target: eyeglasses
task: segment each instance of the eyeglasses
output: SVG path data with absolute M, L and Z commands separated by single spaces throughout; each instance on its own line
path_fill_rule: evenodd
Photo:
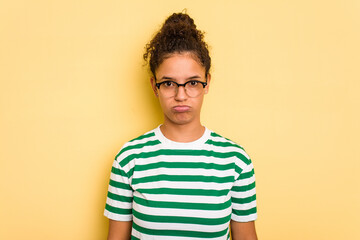
M 184 87 L 186 94 L 190 97 L 196 97 L 198 96 L 202 93 L 203 87 L 204 89 L 206 85 L 207 87 L 207 82 L 203 82 L 195 80 L 191 80 L 184 83 L 185 84 L 180 84 L 174 81 L 165 81 L 158 83 L 156 83 L 156 86 L 159 90 L 162 95 L 166 97 L 172 97 L 176 95 L 180 86 Z

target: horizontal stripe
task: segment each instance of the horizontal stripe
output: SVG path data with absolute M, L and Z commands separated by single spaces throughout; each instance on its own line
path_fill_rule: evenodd
M 235 158 L 215 158 L 215 157 L 200 155 L 202 156 L 182 155 L 158 155 L 160 156 L 156 156 L 142 159 L 143 158 L 137 158 L 135 159 L 137 167 L 138 166 L 139 166 L 151 164 L 160 162 L 171 163 L 194 163 L 213 164 L 220 165 L 235 164 Z M 241 167 L 245 169 L 248 165 L 247 165 L 243 163 Z M 154 148 L 152 148 L 152 152 L 158 150 L 158 147 Z
M 239 181 L 239 179 L 234 182 L 234 186 L 245 186 L 250 184 L 251 183 L 255 182 L 255 177 L 253 174 L 253 176 L 247 179 L 240 179 Z
M 185 223 L 169 222 L 165 223 L 161 222 L 155 222 L 147 221 L 137 218 L 134 214 L 133 219 L 133 220 L 136 224 L 145 228 L 159 230 L 168 230 L 173 229 L 171 230 L 192 231 L 200 231 L 205 233 L 210 232 L 218 232 L 223 230 L 229 228 L 229 221 L 226 222 L 222 224 L 215 224 L 211 225 L 199 224 Z M 229 212 L 229 216 L 233 215 Z
M 152 130 L 151 132 L 144 134 L 140 136 L 129 141 L 129 142 L 133 142 L 139 140 L 146 139 L 144 138 L 149 138 L 155 136 L 155 134 Z
M 253 201 L 248 203 L 241 204 L 233 203 L 232 204 L 232 208 L 238 210 L 242 210 L 251 209 L 257 206 L 256 200 Z
M 155 182 L 147 182 L 143 183 L 133 184 L 134 189 L 142 189 L 161 188 L 188 189 L 205 189 L 214 190 L 218 191 L 226 189 L 230 189 L 232 185 L 232 182 L 222 183 L 209 182 L 205 182 L 177 181 L 157 181 Z
M 207 144 L 220 147 L 234 147 L 244 150 L 243 148 L 236 144 L 229 142 L 225 142 L 215 141 L 210 139 L 206 141 L 205 144 Z
M 212 211 L 207 210 L 189 209 L 167 208 L 161 208 L 163 209 L 149 207 L 137 204 L 136 202 L 133 202 L 133 209 L 144 214 L 152 215 L 157 216 L 177 216 L 190 217 L 188 216 L 201 218 L 206 216 L 208 218 L 219 218 L 228 216 L 231 212 L 231 208 L 229 208 L 222 210 L 210 210 Z
M 122 195 L 118 195 L 111 192 L 108 192 L 108 193 L 107 197 L 111 199 L 123 202 L 132 202 L 133 198 L 131 197 L 124 196 Z
M 135 176 L 133 177 L 139 178 L 151 176 L 162 175 L 162 174 L 169 175 L 180 176 L 184 174 L 189 175 L 196 176 L 200 175 L 205 176 L 211 176 L 218 177 L 231 176 L 235 179 L 234 173 L 234 169 L 220 171 L 216 170 L 200 169 L 190 169 L 192 168 L 184 169 L 176 169 L 161 168 L 157 169 L 152 169 L 144 171 L 136 172 Z
M 248 159 L 250 159 L 250 158 L 244 150 L 240 148 L 234 146 L 224 147 L 217 146 L 206 144 L 204 144 L 204 146 L 202 150 L 213 151 L 219 153 L 237 152 L 242 155 Z
M 169 240 L 169 237 L 167 236 L 158 236 L 160 235 L 155 236 L 142 233 L 138 232 L 136 229 L 132 229 L 132 234 L 134 237 L 138 237 L 144 239 L 154 239 L 154 236 L 156 240 Z M 218 237 L 216 237 L 206 238 L 209 240 L 229 240 L 230 238 L 230 233 L 229 228 L 228 226 L 226 235 Z M 181 240 L 190 239 L 179 236 L 171 236 L 171 240 Z M 203 240 L 205 239 L 201 238 L 191 237 L 191 240 Z
M 235 165 L 233 162 L 231 163 L 221 165 L 221 164 L 210 163 L 202 162 L 168 162 L 160 161 L 162 162 L 157 162 L 144 165 L 137 165 L 136 167 L 136 171 L 142 171 L 151 169 L 162 168 L 195 168 L 208 169 L 221 170 L 225 170 L 234 169 Z
M 115 188 L 111 186 L 108 187 L 108 192 L 118 195 L 124 195 L 122 196 L 132 197 L 133 193 L 133 191 L 132 190 L 128 190 Z
M 165 194 L 184 195 L 192 195 L 211 196 L 226 196 L 230 190 L 229 189 L 221 190 L 216 190 L 196 189 L 183 189 L 165 188 L 155 188 L 151 189 L 137 189 L 138 192 L 144 194 L 148 193 L 151 194 Z
M 109 212 L 106 208 L 104 211 L 104 216 L 108 217 L 110 219 L 118 221 L 132 221 L 133 217 L 132 214 L 118 214 L 111 212 Z
M 117 188 L 129 190 L 132 190 L 130 186 L 128 184 L 120 182 L 115 181 L 111 179 L 110 178 L 110 182 L 109 185 L 114 187 Z
M 232 214 L 231 219 L 238 222 L 244 222 L 255 221 L 257 218 L 257 213 L 255 213 L 250 215 L 244 216 L 237 216 L 239 215 Z
M 132 214 L 132 209 L 127 209 L 114 207 L 108 204 L 106 204 L 105 209 L 109 211 L 110 212 L 118 214 Z
M 247 210 L 238 210 L 234 209 L 232 210 L 233 214 L 237 215 L 238 216 L 246 216 L 251 214 L 255 214 L 257 212 L 257 208 L 255 207 Z
M 250 183 L 252 184 L 241 186 L 233 186 L 231 190 L 232 191 L 238 192 L 242 192 L 250 190 L 255 188 L 255 182 Z
M 117 208 L 126 209 L 131 209 L 132 207 L 132 202 L 125 202 L 114 200 L 110 198 L 107 198 L 106 200 L 106 204 L 113 207 Z
M 210 136 L 214 137 L 218 137 L 228 140 L 230 140 L 226 138 L 221 136 L 221 135 L 218 134 L 214 132 L 212 132 L 211 131 Z
M 227 229 L 217 232 L 208 232 L 192 231 L 172 230 L 174 229 L 168 230 L 164 230 L 148 229 L 140 226 L 133 222 L 133 228 L 142 233 L 148 234 L 151 235 L 155 235 L 170 236 L 168 237 L 174 236 L 193 237 L 205 238 L 209 238 L 218 237 L 226 235 L 227 231 Z
M 157 201 L 153 201 L 146 199 L 147 200 L 134 196 L 134 202 L 140 205 L 141 205 L 154 208 L 166 208 L 187 209 L 208 210 L 223 210 L 229 207 L 231 207 L 231 203 L 230 199 L 227 201 L 223 203 L 209 204 L 211 203 L 182 202 L 175 202 Z
M 150 222 L 167 223 L 184 223 L 189 224 L 210 225 L 217 225 L 228 224 L 230 220 L 231 216 L 231 214 L 225 217 L 221 218 L 212 218 L 214 219 L 208 218 L 189 217 L 175 216 L 167 216 L 151 215 L 143 214 L 134 210 L 133 211 L 133 216 L 141 220 Z
M 180 202 L 189 203 L 203 203 L 205 202 L 211 204 L 216 204 L 228 201 L 231 197 L 230 194 L 226 196 L 195 196 L 195 195 L 179 198 L 179 196 L 178 195 L 160 194 L 162 195 L 156 194 L 146 194 L 146 200 L 157 201 Z M 143 198 L 144 196 L 138 192 L 135 191 L 133 195 L 137 197 Z
M 111 172 L 112 173 L 116 175 L 122 176 L 123 177 L 127 177 L 126 173 L 121 169 L 114 166 L 113 165 Z
M 123 153 L 130 150 L 135 149 L 140 149 L 146 146 L 154 146 L 162 143 L 158 140 L 151 140 L 153 141 L 148 141 L 144 143 L 134 145 L 130 145 L 126 147 L 122 148 L 122 150 L 117 154 L 116 158 L 122 154 Z
M 254 188 L 251 189 L 246 191 L 235 192 L 237 191 L 230 191 L 230 192 L 233 197 L 240 198 L 246 198 L 252 196 L 256 194 L 256 189 Z
M 153 182 L 162 181 L 167 181 L 186 182 L 204 182 L 223 183 L 227 183 L 235 181 L 233 176 L 221 177 L 212 176 L 190 175 L 169 175 L 161 174 L 159 175 L 151 176 L 139 178 L 133 178 L 132 181 L 132 185 L 135 185 L 141 183 Z
M 140 153 L 132 154 L 124 158 L 120 163 L 121 167 L 126 165 L 132 160 L 136 158 L 146 158 L 155 157 L 163 155 L 170 155 L 175 156 L 173 155 L 182 156 L 204 156 L 220 158 L 227 158 L 236 157 L 242 160 L 245 163 L 250 165 L 251 161 L 239 152 L 217 152 L 205 150 L 198 150 L 178 149 L 160 149 L 155 151 L 149 152 L 144 152 Z
M 254 174 L 254 169 L 250 169 L 252 170 L 248 172 L 242 172 L 239 177 L 238 180 L 245 179 L 252 177 Z
M 232 202 L 240 204 L 248 203 L 253 201 L 256 200 L 256 195 L 251 196 L 246 198 L 238 198 L 232 197 L 231 200 Z

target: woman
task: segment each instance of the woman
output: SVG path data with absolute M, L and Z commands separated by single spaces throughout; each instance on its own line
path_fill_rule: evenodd
M 150 81 L 155 95 L 159 100 L 164 116 L 164 122 L 159 127 L 126 143 L 116 157 L 112 168 L 107 201 L 104 215 L 110 219 L 108 239 L 230 239 L 229 223 L 231 226 L 232 239 L 257 239 L 255 230 L 254 221 L 257 217 L 254 170 L 250 158 L 240 146 L 202 126 L 200 119 L 200 112 L 204 96 L 209 90 L 211 76 L 209 72 L 211 63 L 207 45 L 203 40 L 203 33 L 198 30 L 192 18 L 182 13 L 173 14 L 165 22 L 161 29 L 147 46 L 143 59 L 148 60 L 152 74 Z

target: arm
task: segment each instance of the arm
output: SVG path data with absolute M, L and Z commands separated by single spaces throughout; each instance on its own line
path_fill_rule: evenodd
M 246 222 L 238 222 L 231 220 L 231 235 L 233 240 L 256 240 L 258 239 L 256 234 L 255 225 L 254 221 Z
M 104 214 L 109 219 L 109 223 L 108 240 L 130 240 L 131 236 L 132 222 L 132 200 L 133 192 L 127 175 L 123 168 L 120 165 L 116 157 L 115 159 L 112 168 L 111 172 L 107 198 L 105 207 Z
M 117 221 L 109 219 L 109 231 L 107 240 L 129 240 L 131 237 L 131 235 L 132 221 Z

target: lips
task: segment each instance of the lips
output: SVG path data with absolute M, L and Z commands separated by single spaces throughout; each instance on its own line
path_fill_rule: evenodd
M 174 106 L 173 109 L 174 111 L 179 113 L 186 112 L 190 110 L 190 106 L 184 105 L 176 105 L 178 106 Z

